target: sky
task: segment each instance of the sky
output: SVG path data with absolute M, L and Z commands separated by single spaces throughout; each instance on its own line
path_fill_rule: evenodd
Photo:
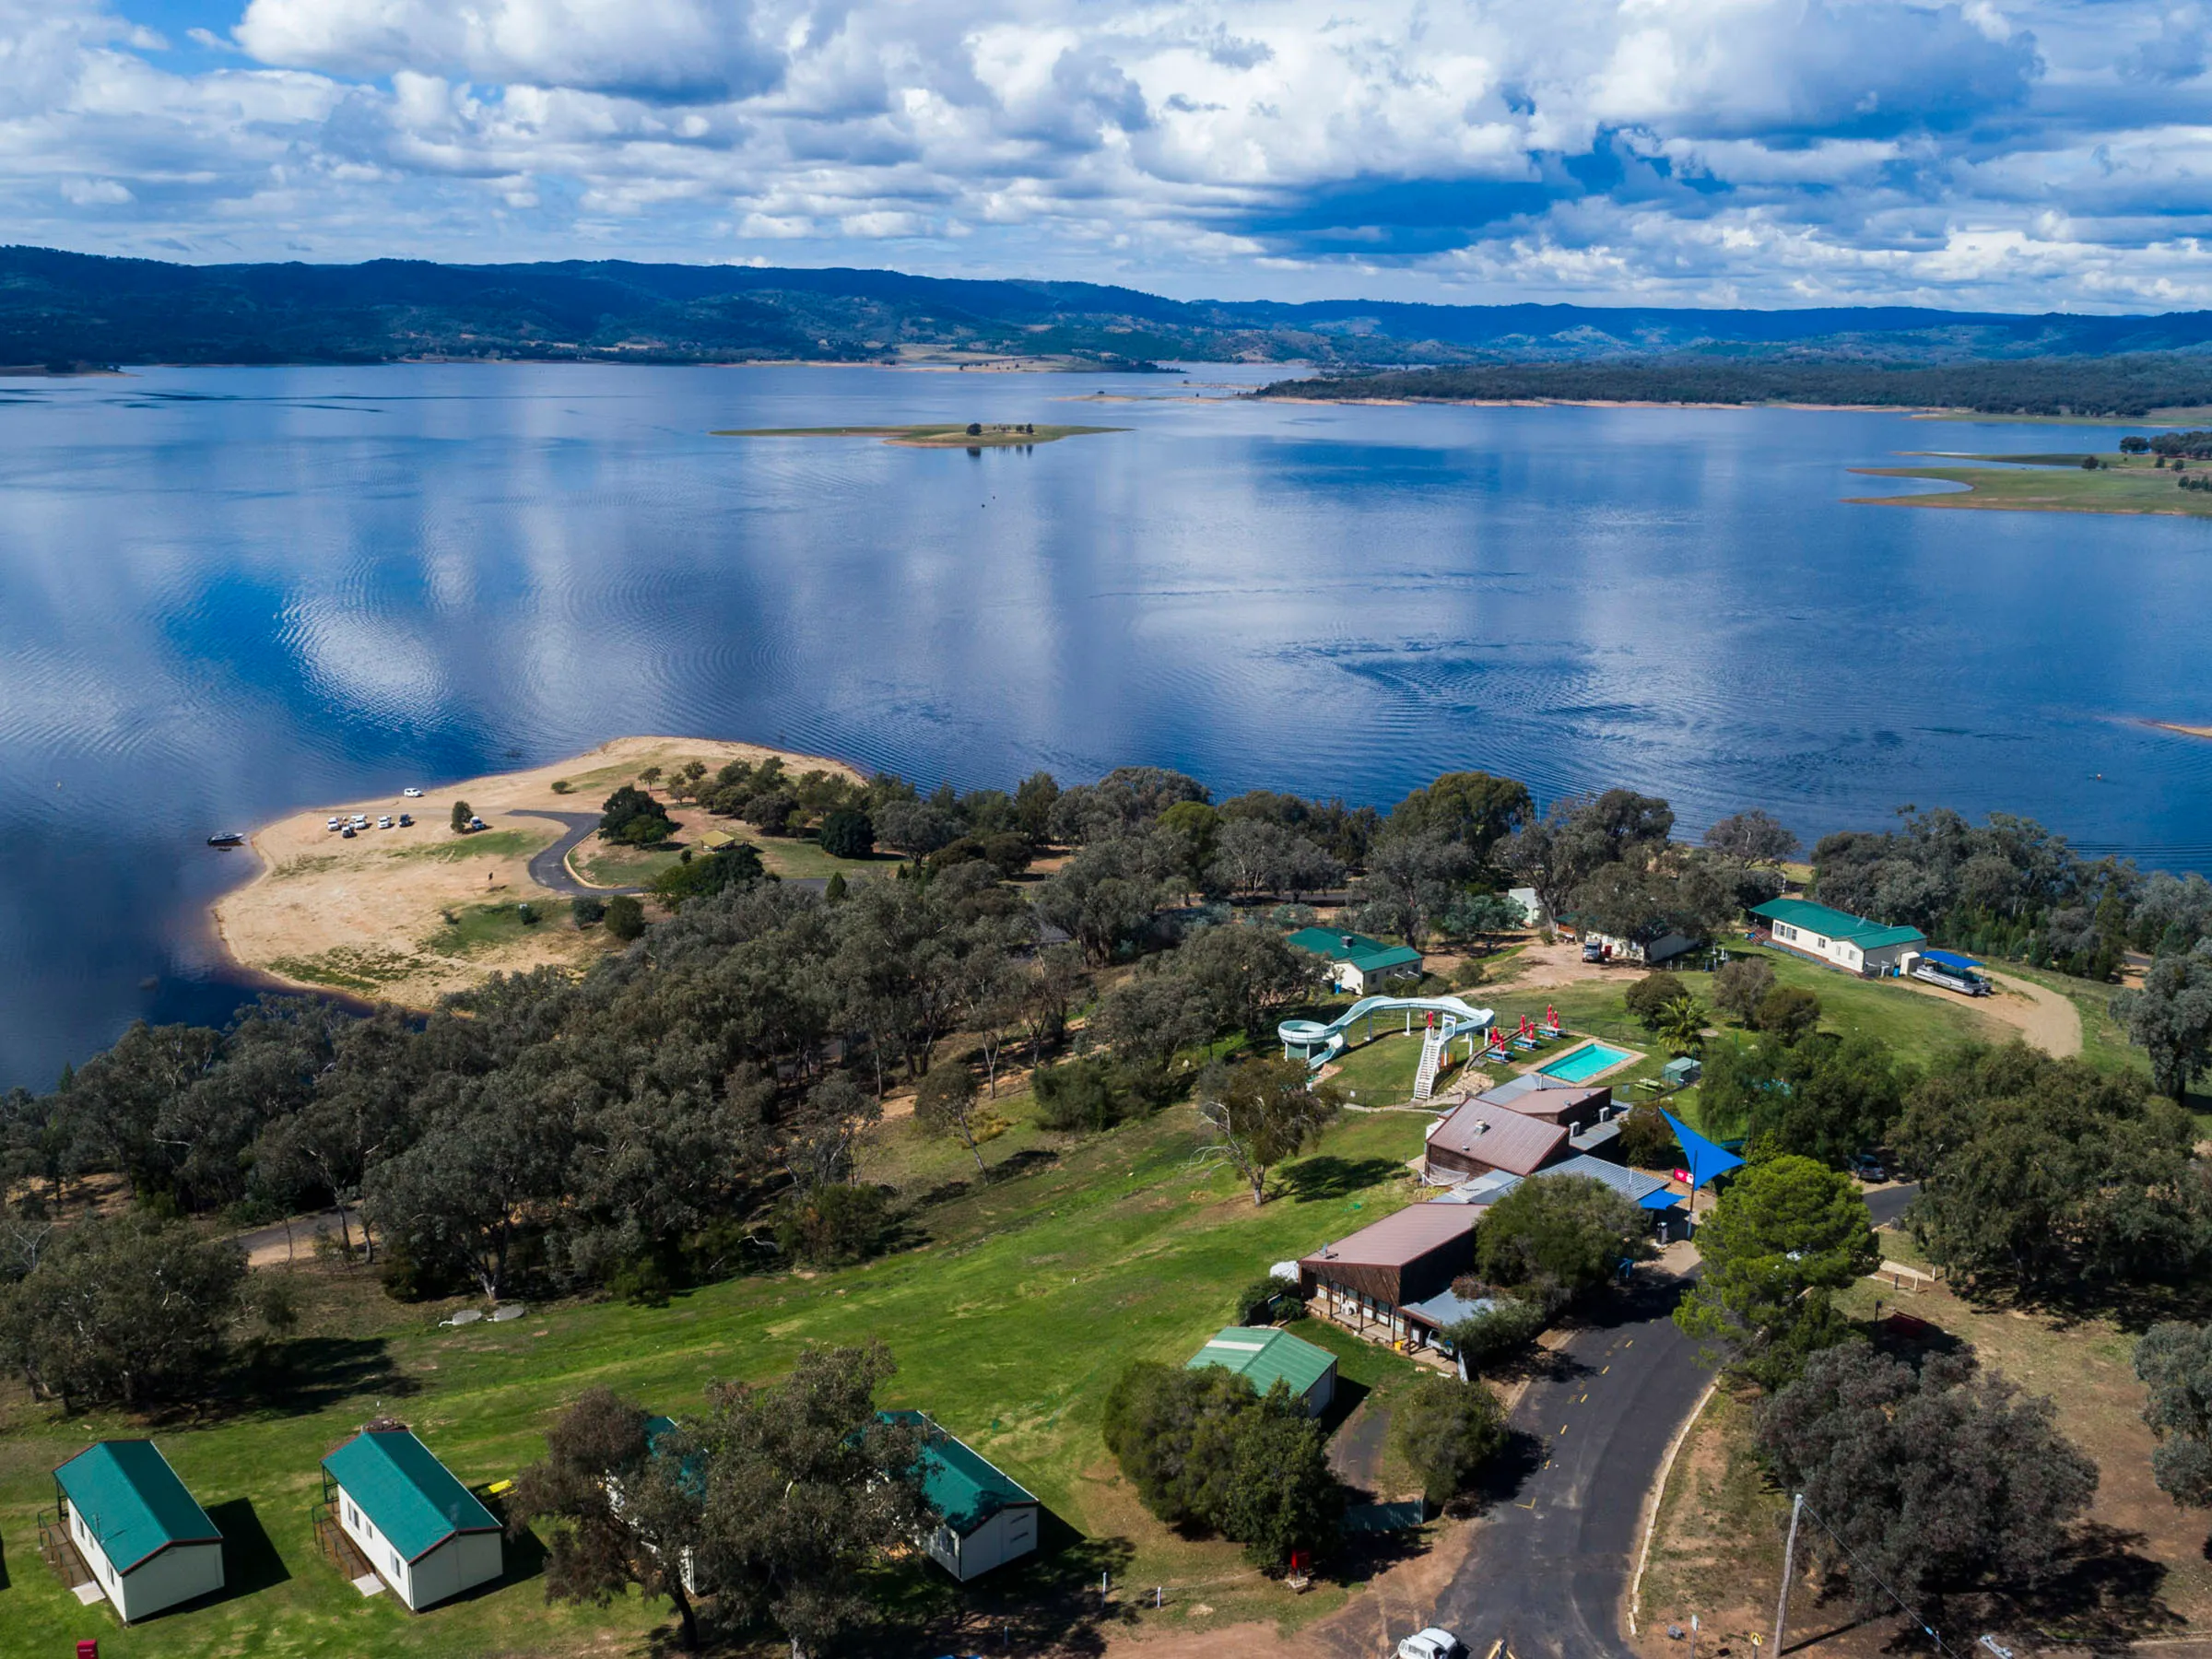
M 1193 297 L 1779 306 L 1900 303 L 2008 311 L 2132 312 L 2212 308 L 2212 4 L 2100 0 L 1910 4 L 1901 0 L 1258 0 L 1168 6 L 1101 0 L 0 0 L 0 241 L 198 262 L 409 256 L 466 262 L 607 257 L 1093 279 Z

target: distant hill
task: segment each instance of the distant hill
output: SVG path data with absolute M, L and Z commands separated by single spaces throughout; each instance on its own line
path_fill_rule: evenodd
M 351 265 L 192 265 L 0 247 L 0 364 L 53 366 L 145 362 L 376 362 L 415 358 L 696 362 L 885 360 L 910 347 L 968 349 L 1125 367 L 1163 360 L 1312 362 L 1331 369 L 1596 363 L 1652 359 L 1771 364 L 1944 365 L 2005 359 L 2191 354 L 2212 348 L 2212 312 L 2127 317 L 2030 316 L 1887 308 L 1772 312 L 1544 305 L 1452 306 L 1361 301 L 1177 301 L 1123 288 L 1069 282 L 947 280 L 881 271 L 581 262 L 474 266 L 387 260 Z

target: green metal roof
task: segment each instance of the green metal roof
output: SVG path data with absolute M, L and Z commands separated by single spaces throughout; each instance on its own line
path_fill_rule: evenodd
M 1353 956 L 1347 959 L 1351 966 L 1367 974 L 1400 966 L 1418 966 L 1423 959 L 1420 952 L 1409 947 L 1386 947 L 1376 952 Z
M 1217 1364 L 1248 1379 L 1260 1394 L 1265 1394 L 1278 1378 L 1288 1382 L 1293 1394 L 1302 1396 L 1335 1365 L 1334 1355 L 1277 1328 L 1226 1326 L 1186 1364 L 1188 1370 Z
M 1359 955 L 1381 953 L 1389 948 L 1381 941 L 1367 935 L 1346 930 L 1312 926 L 1292 933 L 1286 937 L 1289 945 L 1332 960 L 1347 960 Z
M 921 1457 L 924 1496 L 959 1536 L 966 1537 L 1004 1509 L 1038 1502 L 1035 1497 L 979 1453 L 918 1411 L 891 1411 L 881 1414 L 886 1421 L 923 1426 L 929 1435 Z
M 1771 921 L 1778 921 L 1830 938 L 1846 940 L 1865 950 L 1924 941 L 1924 934 L 1912 927 L 1888 926 L 1806 900 L 1782 897 L 1753 907 L 1751 913 Z
M 100 1441 L 54 1470 L 57 1483 L 116 1570 L 124 1574 L 171 1545 L 222 1541 L 220 1534 L 150 1440 Z
M 323 1460 L 323 1466 L 346 1490 L 376 1527 L 408 1561 L 416 1560 L 458 1532 L 497 1531 L 499 1524 L 485 1508 L 409 1431 L 395 1430 L 362 1432 Z

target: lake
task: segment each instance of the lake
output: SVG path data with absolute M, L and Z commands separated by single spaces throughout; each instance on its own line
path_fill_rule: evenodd
M 1618 782 L 1670 796 L 1687 826 L 1763 805 L 1804 835 L 1885 824 L 1902 803 L 2032 814 L 2088 846 L 2178 868 L 2212 868 L 2212 744 L 2146 728 L 2143 718 L 2212 723 L 2205 522 L 1850 507 L 1840 497 L 1917 488 L 1848 476 L 1905 450 L 2025 450 L 2087 444 L 2088 429 L 1824 412 L 1334 407 L 1199 398 L 1270 375 L 1205 368 L 1180 379 L 810 369 L 412 366 L 363 369 L 156 370 L 97 381 L 0 382 L 0 1079 L 43 1087 L 138 1017 L 219 1018 L 238 999 L 204 925 L 205 904 L 251 864 L 202 843 L 303 806 L 559 758 L 622 733 L 670 732 L 772 741 L 958 785 L 1007 784 L 1041 765 L 1071 781 L 1138 760 L 1182 768 L 1226 793 L 1261 784 L 1385 805 L 1440 771 L 1475 766 L 1524 778 L 1539 797 Z M 1121 424 L 1130 431 L 974 455 L 848 440 L 715 439 L 713 428 L 940 420 Z

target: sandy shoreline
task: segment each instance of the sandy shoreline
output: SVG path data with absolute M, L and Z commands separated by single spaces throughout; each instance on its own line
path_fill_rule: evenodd
M 420 1009 L 497 971 L 587 963 L 614 944 L 600 928 L 579 932 L 570 920 L 567 901 L 532 881 L 528 861 L 565 834 L 564 826 L 538 813 L 595 814 L 606 796 L 652 765 L 669 771 L 693 759 L 710 766 L 780 755 L 793 773 L 818 770 L 857 779 L 861 774 L 844 762 L 749 743 L 651 735 L 616 738 L 584 754 L 519 771 L 487 775 L 429 789 L 418 799 L 392 794 L 316 806 L 259 828 L 249 839 L 262 867 L 253 880 L 218 899 L 210 912 L 220 949 L 241 969 L 291 988 L 340 993 Z M 418 820 L 411 829 L 371 829 L 349 841 L 325 828 L 328 818 L 361 813 L 371 820 L 406 812 Z M 488 829 L 458 836 L 449 825 L 454 801 L 465 800 Z M 524 926 L 512 909 L 527 900 L 542 919 Z

